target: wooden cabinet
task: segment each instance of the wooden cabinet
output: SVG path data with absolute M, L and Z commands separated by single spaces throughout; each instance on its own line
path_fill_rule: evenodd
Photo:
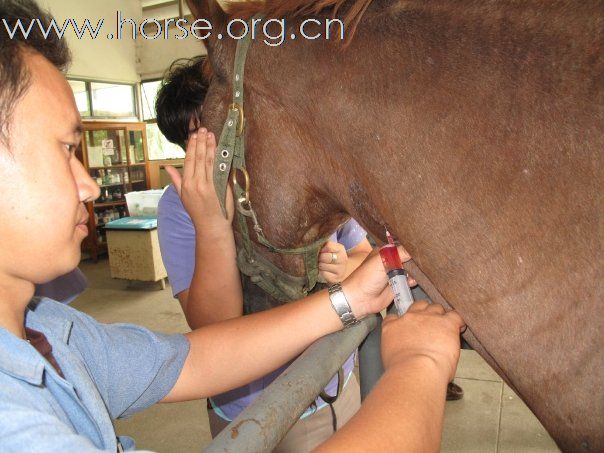
M 90 216 L 88 237 L 83 243 L 83 248 L 96 262 L 99 253 L 107 251 L 106 234 L 103 227 L 106 222 L 128 215 L 125 196 L 127 192 L 149 190 L 149 175 L 146 130 L 146 123 L 124 122 L 84 121 L 82 142 L 77 154 L 92 178 L 96 181 L 101 190 L 101 195 L 96 201 L 86 204 Z

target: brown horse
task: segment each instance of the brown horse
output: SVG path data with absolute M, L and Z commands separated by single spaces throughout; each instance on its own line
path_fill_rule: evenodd
M 374 236 L 382 237 L 384 224 L 394 231 L 423 273 L 416 274 L 422 285 L 437 290 L 467 320 L 471 342 L 524 400 L 564 451 L 604 451 L 604 392 L 602 248 L 604 113 L 602 43 L 603 1 L 477 1 L 287 0 L 235 8 L 231 13 L 240 18 L 261 10 L 268 17 L 287 16 L 286 37 L 297 31 L 305 13 L 323 20 L 338 11 L 356 31 L 344 44 L 323 40 L 290 39 L 274 48 L 257 39 L 250 45 L 245 75 L 247 166 L 252 180 L 251 196 L 268 239 L 279 246 L 299 246 L 327 234 L 349 215 L 360 221 Z M 218 40 L 215 34 L 206 42 L 214 75 L 203 111 L 203 123 L 219 135 L 230 102 L 235 40 Z M 188 0 L 197 17 L 211 18 L 215 29 L 224 29 L 229 18 L 214 1 Z M 291 273 L 300 272 L 300 259 L 271 258 Z M 434 286 L 420 277 L 425 274 Z

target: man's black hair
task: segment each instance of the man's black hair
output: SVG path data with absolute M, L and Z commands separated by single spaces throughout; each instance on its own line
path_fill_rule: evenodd
M 60 70 L 64 70 L 70 62 L 70 52 L 65 42 L 57 37 L 55 33 L 49 33 L 46 39 L 40 29 L 48 30 L 49 25 L 53 18 L 49 13 L 43 10 L 32 0 L 0 0 L 0 140 L 7 145 L 9 140 L 9 128 L 12 114 L 17 102 L 30 86 L 30 75 L 23 58 L 23 51 L 28 50 L 36 51 L 46 58 Z M 27 37 L 23 36 L 20 29 L 16 27 L 20 20 L 23 29 L 27 31 L 31 23 L 35 21 Z M 12 32 L 17 29 L 12 38 L 8 31 Z
M 180 59 L 173 62 L 166 74 L 156 98 L 156 110 L 157 124 L 160 130 L 169 141 L 179 145 L 184 148 L 190 132 L 189 123 L 192 118 L 199 124 L 203 104 L 207 91 L 208 85 L 202 76 L 202 66 L 205 58 L 200 56 L 189 59 Z

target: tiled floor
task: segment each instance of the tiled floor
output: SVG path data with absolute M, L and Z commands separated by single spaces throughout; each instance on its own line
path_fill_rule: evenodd
M 541 425 L 524 404 L 474 351 L 463 351 L 458 368 L 456 381 L 466 392 L 463 400 L 447 403 L 441 452 L 506 452 L 558 452 L 557 447 Z M 178 303 L 172 298 L 169 287 L 162 291 L 157 284 L 128 283 L 110 278 L 107 260 L 102 260 L 95 264 L 84 261 L 80 267 L 90 280 L 89 289 L 74 302 L 73 306 L 93 316 L 101 322 L 134 322 L 165 333 L 184 332 L 188 329 Z M 211 441 L 204 401 L 158 405 L 129 419 L 117 422 L 116 427 L 118 433 L 132 436 L 137 440 L 137 448 L 169 453 L 191 452 L 198 451 Z

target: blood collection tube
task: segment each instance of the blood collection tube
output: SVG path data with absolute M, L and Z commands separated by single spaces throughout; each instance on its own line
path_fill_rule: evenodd
M 386 273 L 387 273 L 390 285 L 394 294 L 394 301 L 396 310 L 399 317 L 403 315 L 414 301 L 410 288 L 407 281 L 407 273 L 403 268 L 399 253 L 393 239 L 387 229 L 386 234 L 388 243 L 380 248 L 379 251 Z

